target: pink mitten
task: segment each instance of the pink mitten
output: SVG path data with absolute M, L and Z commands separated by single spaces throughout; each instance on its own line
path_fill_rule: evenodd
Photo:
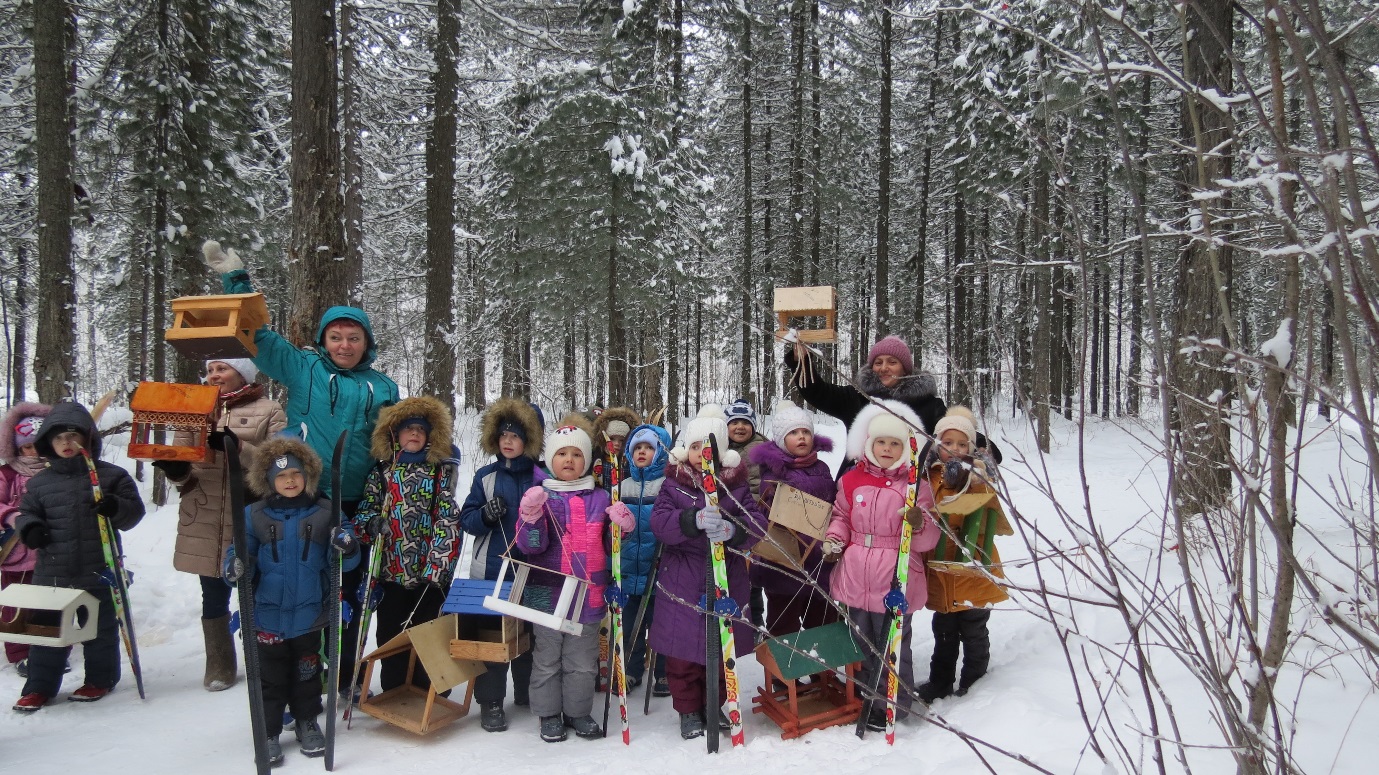
M 616 502 L 611 505 L 608 510 L 609 519 L 621 529 L 624 533 L 632 531 L 636 528 L 636 520 L 629 507 L 621 502 Z
M 540 486 L 534 486 L 526 491 L 519 504 L 519 516 L 522 521 L 535 522 L 539 520 L 542 514 L 542 509 L 548 498 L 547 492 Z

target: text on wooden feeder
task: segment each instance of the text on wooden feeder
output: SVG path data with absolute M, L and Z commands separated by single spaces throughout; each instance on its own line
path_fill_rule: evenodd
M 204 461 L 208 455 L 207 441 L 216 421 L 219 388 L 212 385 L 190 385 L 174 383 L 141 382 L 131 397 L 130 408 L 133 416 L 128 454 L 133 459 L 197 462 Z M 185 440 L 185 444 L 162 444 L 151 441 L 157 431 L 183 434 L 178 441 Z
M 171 302 L 174 319 L 172 327 L 165 331 L 165 340 L 183 356 L 195 360 L 254 357 L 257 353 L 253 340 L 255 331 L 269 323 L 269 316 L 264 295 L 259 293 L 181 297 Z
M 832 504 L 803 492 L 787 484 L 780 484 L 773 499 L 767 531 L 751 550 L 752 557 L 770 562 L 787 569 L 801 569 L 803 559 L 817 545 L 824 540 L 832 513 Z

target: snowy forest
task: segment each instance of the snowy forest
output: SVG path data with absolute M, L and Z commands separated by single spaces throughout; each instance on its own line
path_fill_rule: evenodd
M 988 427 L 1004 427 L 1003 499 L 1024 558 L 1011 595 L 1046 635 L 1043 668 L 1061 672 L 1076 756 L 1042 763 L 1012 740 L 932 715 L 943 739 L 991 771 L 1303 773 L 1374 761 L 1379 675 L 1379 360 L 1379 5 L 1359 0 L 1021 0 L 964 4 L 901 0 L 0 0 L 0 302 L 7 402 L 95 398 L 146 381 L 197 382 L 200 366 L 163 345 L 171 298 L 222 292 L 200 257 L 206 239 L 237 249 L 285 337 L 305 345 L 326 306 L 353 303 L 372 315 L 379 361 L 406 394 L 430 394 L 471 415 L 501 395 L 525 397 L 554 413 L 595 404 L 635 406 L 677 425 L 704 403 L 748 398 L 764 412 L 791 391 L 770 299 L 776 286 L 836 287 L 839 342 L 820 347 L 830 382 L 848 382 L 880 336 L 900 334 L 949 404 L 969 404 Z M 1109 472 L 1096 438 L 1115 430 L 1140 456 Z M 1128 498 L 1107 477 L 1133 478 L 1140 459 L 1155 461 Z

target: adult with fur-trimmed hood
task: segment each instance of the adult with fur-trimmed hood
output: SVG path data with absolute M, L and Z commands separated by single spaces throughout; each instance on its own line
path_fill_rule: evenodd
M 748 487 L 746 466 L 738 453 L 726 448 L 727 423 L 721 406 L 707 405 L 686 425 L 677 446 L 670 453 L 670 467 L 652 512 L 652 530 L 664 546 L 657 580 L 658 608 L 649 636 L 650 647 L 666 657 L 667 676 L 674 707 L 680 716 L 682 738 L 689 739 L 703 735 L 706 717 L 716 724 L 720 708 L 705 708 L 706 650 L 706 614 L 695 608 L 704 592 L 712 542 L 720 542 L 730 549 L 726 556 L 730 597 L 745 605 L 750 585 L 744 554 L 760 539 L 766 521 Z M 702 485 L 701 454 L 711 435 L 718 440 L 720 448 L 717 470 L 719 506 L 709 506 Z M 756 635 L 746 623 L 733 621 L 737 658 L 751 652 Z
M 629 407 L 619 406 L 605 409 L 594 418 L 591 437 L 595 448 L 594 476 L 598 485 L 606 490 L 611 490 L 611 473 L 608 469 L 613 464 L 608 452 L 609 441 L 613 444 L 613 457 L 619 456 L 623 454 L 627 439 L 632 430 L 643 422 L 641 415 Z
M 400 633 L 408 622 L 417 625 L 437 618 L 448 591 L 461 544 L 460 515 L 455 496 L 459 476 L 458 451 L 452 444 L 452 413 L 437 399 L 427 396 L 409 397 L 382 411 L 372 437 L 371 453 L 379 461 L 369 473 L 355 519 L 356 534 L 373 546 L 379 568 L 376 580 L 381 592 L 375 616 L 377 642 L 385 643 Z M 386 691 L 407 683 L 409 656 L 401 653 L 381 660 L 381 687 Z M 424 689 L 431 685 L 424 668 L 417 665 L 410 683 Z
M 219 389 L 217 418 L 210 445 L 217 451 L 200 462 L 156 461 L 152 465 L 161 469 L 180 492 L 177 533 L 173 561 L 174 569 L 199 576 L 202 606 L 201 623 L 206 653 L 203 687 L 210 691 L 221 691 L 235 685 L 237 668 L 234 643 L 229 626 L 231 589 L 221 577 L 222 558 L 233 542 L 233 521 L 230 505 L 227 462 L 224 457 L 221 434 L 233 433 L 238 441 L 242 470 L 247 470 L 253 449 L 284 428 L 286 420 L 281 404 L 265 395 L 264 386 L 254 383 L 259 371 L 250 359 L 215 359 L 206 361 L 207 383 Z M 175 445 L 191 445 L 190 433 L 179 431 L 174 436 Z
M 29 583 L 38 556 L 20 541 L 14 531 L 19 514 L 19 503 L 29 480 L 47 465 L 34 446 L 44 420 L 51 411 L 51 407 L 41 403 L 19 402 L 10 409 L 0 423 L 0 502 L 0 581 L 0 588 L 19 583 Z M 16 665 L 21 677 L 27 677 L 28 644 L 4 642 L 7 661 Z M 0 612 L 0 621 L 13 621 L 18 611 L 4 607 Z
M 495 582 L 501 567 L 503 554 L 510 549 L 519 560 L 523 557 L 521 550 L 512 545 L 517 535 L 518 508 L 523 494 L 534 485 L 538 462 L 542 455 L 544 430 L 542 414 L 536 406 L 518 398 L 504 397 L 491 404 L 482 415 L 479 440 L 483 452 L 497 459 L 476 470 L 469 493 L 461 509 L 461 525 L 464 531 L 476 537 L 469 576 Z M 474 679 L 474 696 L 481 707 L 481 727 L 490 733 L 507 730 L 505 709 L 509 662 L 486 663 L 487 671 Z M 529 650 L 511 661 L 515 704 L 527 707 L 532 658 Z
M 838 385 L 823 380 L 821 359 L 811 355 L 805 345 L 799 341 L 787 342 L 783 362 L 787 375 L 800 386 L 800 395 L 818 410 L 841 420 L 850 430 L 860 410 L 870 404 L 872 398 L 894 400 L 905 404 L 920 419 L 923 431 L 931 437 L 938 421 L 943 417 L 947 407 L 943 399 L 937 396 L 937 384 L 933 375 L 925 371 L 916 371 L 913 356 L 908 345 L 897 335 L 889 335 L 876 342 L 868 352 L 867 360 L 855 377 L 856 388 L 852 384 Z M 1002 455 L 994 443 L 981 436 L 980 442 L 998 463 Z
M 311 344 L 299 348 L 265 325 L 253 334 L 257 352 L 252 360 L 256 367 L 288 389 L 288 399 L 285 409 L 289 428 L 304 428 L 305 441 L 326 463 L 314 488 L 323 495 L 329 495 L 331 476 L 329 462 L 341 431 L 349 432 L 341 466 L 342 511 L 352 517 L 363 494 L 364 481 L 374 462 L 369 452 L 370 440 L 380 411 L 400 399 L 397 383 L 373 367 L 378 349 L 366 311 L 354 307 L 335 306 L 324 311 Z M 244 265 L 234 250 L 222 250 L 219 242 L 208 241 L 202 245 L 206 264 L 220 275 L 225 294 L 252 293 L 254 289 Z M 344 576 L 341 584 L 347 599 L 354 599 L 363 572 L 353 571 Z M 348 649 L 341 657 L 341 680 L 354 673 L 354 653 Z M 345 642 L 355 642 L 360 616 L 345 627 Z

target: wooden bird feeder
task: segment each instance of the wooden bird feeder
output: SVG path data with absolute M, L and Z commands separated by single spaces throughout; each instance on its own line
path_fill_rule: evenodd
M 264 295 L 260 293 L 182 297 L 172 301 L 171 306 L 174 316 L 173 326 L 165 331 L 165 340 L 182 355 L 193 360 L 254 357 L 257 353 L 253 338 L 256 331 L 270 322 Z
M 80 589 L 61 588 L 23 584 L 11 584 L 0 591 L 0 605 L 13 611 L 0 617 L 0 640 L 13 643 L 57 647 L 65 647 L 91 640 L 97 636 L 99 601 L 88 592 Z M 34 624 L 34 614 L 40 614 L 39 619 L 56 620 L 56 625 Z
M 449 654 L 449 643 L 456 626 L 454 615 L 446 615 L 405 630 L 364 658 L 365 664 L 363 686 L 370 687 L 374 670 L 382 659 L 400 654 L 407 654 L 409 658 L 407 674 L 403 684 L 371 697 L 360 699 L 359 709 L 376 718 L 419 735 L 426 735 L 467 715 L 472 700 L 473 688 L 472 679 L 486 671 L 483 662 L 455 659 Z M 412 684 L 418 661 L 423 666 L 430 681 L 430 687 L 425 689 Z M 442 695 L 462 683 L 468 683 L 462 704 Z
M 863 658 L 845 622 L 837 622 L 761 642 L 754 650 L 763 669 L 766 686 L 761 687 L 753 701 L 753 713 L 763 713 L 782 729 L 782 739 L 793 739 L 816 729 L 855 723 L 861 712 L 863 704 L 856 691 L 856 676 Z M 813 676 L 809 683 L 803 683 L 802 679 Z
M 534 566 L 504 556 L 497 578 L 493 585 L 491 594 L 483 598 L 482 606 L 490 611 L 509 616 L 572 635 L 582 634 L 583 628 L 579 621 L 589 589 L 588 582 L 566 574 L 556 598 L 553 610 L 549 613 L 523 605 L 522 599 L 528 577 Z M 510 567 L 514 568 L 513 582 L 505 582 Z
M 492 588 L 488 581 L 456 577 L 453 582 L 446 600 L 441 609 L 443 613 L 455 615 L 455 630 L 449 643 L 449 656 L 455 659 L 507 663 L 530 649 L 530 634 L 523 631 L 522 622 L 511 616 L 496 616 L 483 606 L 483 601 Z M 506 582 L 499 591 L 504 600 L 510 595 L 511 582 Z
M 791 327 L 791 319 L 819 317 L 824 318 L 824 329 L 803 329 L 798 331 L 799 341 L 813 343 L 831 343 L 836 341 L 836 313 L 837 301 L 835 289 L 831 286 L 775 288 L 773 308 L 778 320 L 777 336 L 784 336 Z
M 946 524 L 927 567 L 932 571 L 929 575 L 929 605 L 937 610 L 946 611 L 955 602 L 971 605 L 959 591 L 959 587 L 969 588 L 964 585 L 964 579 L 990 579 L 993 575 L 992 561 L 995 535 L 1013 535 L 1013 530 L 1005 518 L 998 499 L 993 492 L 964 494 L 946 503 L 939 504 L 938 509 Z M 988 605 L 1008 599 L 1003 589 L 996 585 L 983 602 Z M 950 539 L 950 532 L 956 540 Z
M 754 557 L 788 569 L 801 569 L 804 557 L 825 538 L 832 512 L 832 504 L 803 492 L 787 484 L 781 484 L 777 488 L 770 513 L 767 530 L 762 539 L 755 544 L 751 552 Z
M 197 462 L 206 460 L 209 454 L 207 442 L 216 420 L 219 388 L 212 385 L 191 385 L 171 383 L 144 382 L 139 384 L 130 400 L 130 408 L 133 415 L 128 455 L 133 459 Z M 153 434 L 159 430 L 185 434 L 186 445 L 152 443 Z

